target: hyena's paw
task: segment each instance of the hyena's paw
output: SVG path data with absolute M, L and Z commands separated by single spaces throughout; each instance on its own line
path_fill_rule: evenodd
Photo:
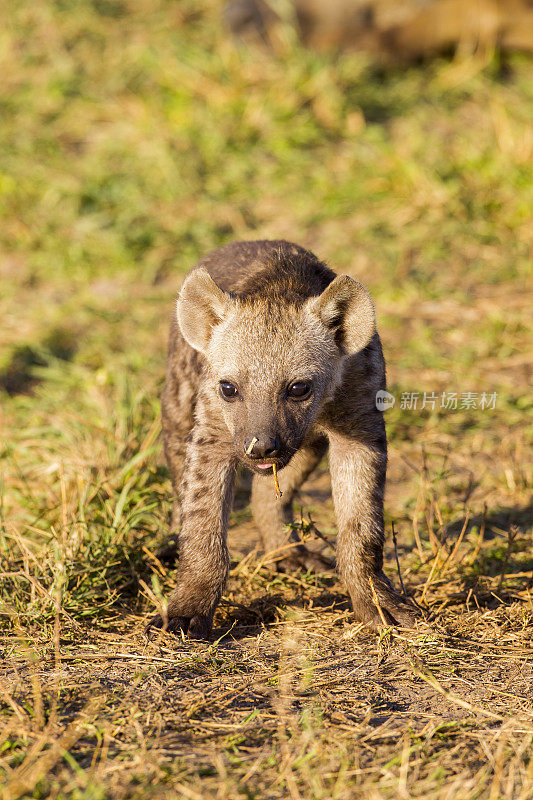
M 150 639 L 155 635 L 157 629 L 161 629 L 179 636 L 182 632 L 192 639 L 208 639 L 210 635 L 212 623 L 210 618 L 202 615 L 198 615 L 191 618 L 180 616 L 175 616 L 165 621 L 162 616 L 158 614 L 151 619 L 144 631 L 145 635 Z
M 375 630 L 383 626 L 383 618 L 387 625 L 405 628 L 413 628 L 422 615 L 420 609 L 408 598 L 398 593 L 383 574 L 372 579 L 374 593 L 368 581 L 368 589 L 363 595 L 358 591 L 352 594 L 352 602 L 354 613 L 359 621 L 371 625 Z
M 301 569 L 309 570 L 313 572 L 321 573 L 327 571 L 333 571 L 335 568 L 335 562 L 321 553 L 311 551 L 304 545 L 299 545 L 290 554 L 276 562 L 276 568 L 279 573 L 289 573 Z

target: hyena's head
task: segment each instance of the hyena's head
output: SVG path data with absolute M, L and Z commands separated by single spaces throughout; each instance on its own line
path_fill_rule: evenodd
M 177 316 L 181 332 L 188 343 L 204 355 L 207 367 L 208 390 L 213 401 L 219 406 L 232 437 L 235 454 L 247 467 L 261 474 L 269 474 L 273 463 L 280 469 L 287 465 L 294 454 L 301 446 L 324 405 L 332 396 L 341 374 L 343 360 L 367 346 L 375 331 L 374 307 L 368 292 L 361 284 L 347 276 L 337 276 L 321 294 L 297 303 L 263 297 L 259 294 L 246 299 L 237 298 L 219 288 L 203 268 L 192 272 L 185 281 L 178 299 Z

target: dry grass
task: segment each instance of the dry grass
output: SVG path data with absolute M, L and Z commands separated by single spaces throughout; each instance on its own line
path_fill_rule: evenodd
M 58 2 L 10 3 L 0 53 L 4 89 L 0 133 L 0 342 L 0 617 L 2 656 L 0 692 L 0 771 L 3 796 L 99 800 L 106 797 L 247 798 L 390 798 L 528 800 L 533 797 L 532 548 L 527 380 L 531 301 L 527 291 L 533 240 L 532 64 L 524 58 L 441 61 L 385 74 L 353 55 L 322 57 L 286 46 L 276 54 L 234 51 L 216 27 L 217 2 Z M 387 572 L 397 580 L 397 555 L 406 588 L 427 611 L 417 632 L 383 630 L 378 637 L 355 625 L 342 587 L 333 575 L 278 575 L 257 550 L 243 477 L 230 532 L 232 573 L 210 643 L 192 643 L 165 635 L 150 645 L 141 637 L 143 622 L 172 586 L 172 575 L 153 558 L 169 525 L 170 483 L 160 455 L 158 395 L 163 373 L 167 316 L 181 275 L 206 250 L 231 238 L 286 235 L 366 282 L 376 301 L 396 406 L 387 413 L 390 448 L 386 527 L 398 535 L 387 542 Z M 314 547 L 334 546 L 336 531 L 325 464 L 302 492 L 300 529 Z M 495 409 L 401 409 L 401 393 L 498 392 Z

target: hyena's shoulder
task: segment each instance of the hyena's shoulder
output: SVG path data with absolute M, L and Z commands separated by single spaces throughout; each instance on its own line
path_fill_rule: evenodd
M 346 359 L 343 372 L 343 378 L 340 384 L 338 394 L 338 400 L 343 407 L 347 403 L 351 403 L 352 407 L 364 410 L 375 410 L 375 392 L 386 388 L 386 372 L 382 346 L 379 335 L 377 331 L 367 346 L 358 353 Z
M 197 395 L 204 367 L 204 361 L 203 356 L 186 342 L 177 323 L 175 311 L 173 311 L 171 318 L 167 354 L 165 391 L 170 397 L 177 396 L 185 391 L 193 395 Z
M 321 421 L 321 425 L 354 435 L 356 434 L 361 438 L 374 440 L 376 436 L 383 437 L 383 417 L 381 412 L 377 410 L 375 400 L 377 391 L 386 389 L 386 367 L 379 335 L 377 331 L 370 342 L 363 350 L 345 359 L 332 398 L 325 406 Z
M 193 375 L 197 373 L 202 364 L 203 359 L 200 353 L 194 349 L 187 343 L 182 334 L 177 321 L 175 309 L 173 309 L 170 320 L 170 326 L 167 353 L 167 370 L 178 373 L 183 376 L 190 379 Z

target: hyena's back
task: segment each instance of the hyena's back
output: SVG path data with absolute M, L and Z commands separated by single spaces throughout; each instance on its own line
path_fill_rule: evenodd
M 206 269 L 217 285 L 222 289 L 241 297 L 258 294 L 265 296 L 277 295 L 278 299 L 303 299 L 318 295 L 335 279 L 335 273 L 326 267 L 313 253 L 295 244 L 283 240 L 235 241 L 221 247 L 204 257 L 196 266 Z

